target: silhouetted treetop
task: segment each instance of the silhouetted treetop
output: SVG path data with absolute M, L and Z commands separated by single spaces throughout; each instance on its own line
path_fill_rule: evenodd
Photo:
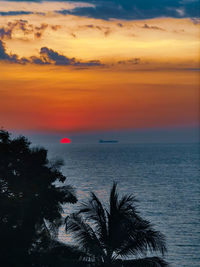
M 66 177 L 61 173 L 60 168 L 62 165 L 62 161 L 50 162 L 47 157 L 47 150 L 41 147 L 34 148 L 30 147 L 30 142 L 23 136 L 12 139 L 8 132 L 1 130 L 0 133 L 0 233 L 2 245 L 0 251 L 0 260 L 12 260 L 10 256 L 14 255 L 19 258 L 21 256 L 24 258 L 35 251 L 47 249 L 50 245 L 52 238 L 56 236 L 58 228 L 63 223 L 62 214 L 62 204 L 69 203 L 75 203 L 77 200 L 72 187 L 66 184 Z M 57 186 L 55 182 L 63 183 L 63 186 Z M 11 262 L 9 266 L 13 266 Z

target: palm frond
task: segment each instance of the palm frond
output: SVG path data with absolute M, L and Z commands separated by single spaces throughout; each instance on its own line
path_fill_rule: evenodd
M 110 215 L 114 213 L 115 213 L 116 209 L 117 211 L 118 205 L 118 194 L 116 188 L 117 188 L 117 184 L 118 183 L 114 182 L 112 188 L 111 187 L 110 198 Z
M 91 193 L 91 197 L 88 202 L 82 203 L 82 207 L 79 212 L 79 214 L 82 213 L 84 214 L 85 218 L 89 220 L 90 222 L 94 223 L 95 227 L 96 234 L 97 234 L 99 238 L 102 243 L 107 243 L 107 235 L 108 237 L 107 228 L 107 221 L 106 214 L 104 208 L 102 204 L 98 198 L 94 193 Z
M 137 259 L 131 260 L 127 260 L 123 261 L 122 265 L 127 267 L 167 267 L 169 266 L 167 262 L 164 260 L 158 257 L 148 257 L 150 258 Z
M 136 207 L 134 206 L 135 202 L 137 202 L 136 198 L 132 195 L 124 195 L 119 201 L 118 207 L 119 211 L 120 211 L 124 214 L 131 216 L 138 214 L 137 210 L 136 212 Z
M 137 220 L 138 216 L 134 203 L 136 200 L 134 196 L 132 195 L 127 195 L 123 196 L 119 201 L 119 199 L 117 191 L 117 185 L 118 184 L 114 183 L 110 194 L 110 211 L 107 213 L 109 229 L 109 234 L 110 246 L 114 249 L 112 250 L 117 250 L 126 243 L 129 239 L 129 233 L 126 231 L 131 227 L 127 228 L 127 227 L 129 223 L 132 219 Z
M 67 230 L 73 234 L 78 243 L 82 249 L 82 250 L 86 252 L 88 256 L 88 258 L 100 258 L 104 256 L 104 251 L 94 231 L 90 225 L 84 222 L 81 216 L 77 214 L 72 214 L 68 219 Z
M 118 198 L 118 194 L 116 189 L 117 187 L 117 183 L 114 182 L 112 188 L 111 188 L 109 204 L 110 204 L 109 211 L 107 211 L 108 223 L 108 234 L 110 249 L 114 250 L 117 246 L 118 248 L 118 242 L 121 242 L 119 235 L 121 234 L 120 229 L 121 226 L 120 221 L 118 205 L 119 205 Z
M 118 249 L 117 254 L 123 257 L 130 255 L 131 253 L 132 255 L 143 254 L 148 251 L 148 250 L 152 252 L 155 251 L 160 251 L 163 256 L 166 251 L 167 251 L 165 243 L 165 237 L 158 231 L 154 230 L 149 222 L 145 220 L 142 220 L 139 216 L 139 220 L 130 220 L 125 223 L 125 227 L 126 228 L 122 229 L 123 241 L 121 247 Z

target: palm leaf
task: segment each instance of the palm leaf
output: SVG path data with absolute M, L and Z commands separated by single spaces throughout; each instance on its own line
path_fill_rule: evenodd
M 108 235 L 107 226 L 107 220 L 105 211 L 102 204 L 98 198 L 94 193 L 91 193 L 91 197 L 88 202 L 82 203 L 82 207 L 79 212 L 80 213 L 78 214 L 83 213 L 86 219 L 93 223 L 94 223 L 97 236 L 98 236 L 101 243 L 107 244 Z
M 158 257 L 148 257 L 150 258 L 137 259 L 133 260 L 129 260 L 123 261 L 122 266 L 133 267 L 167 267 L 169 266 L 167 262 L 164 260 Z
M 88 258 L 102 258 L 104 255 L 104 251 L 94 231 L 89 224 L 85 223 L 79 214 L 72 214 L 68 219 L 67 229 L 68 231 L 73 233 L 75 238 L 80 246 L 81 246 L 82 250 L 86 252 Z
M 114 182 L 112 188 L 111 187 L 110 198 L 110 213 L 111 217 L 113 213 L 114 215 L 115 213 L 118 208 L 118 194 L 116 189 L 117 185 L 118 184 Z
M 159 251 L 163 254 L 163 256 L 166 251 L 165 238 L 159 231 L 156 231 L 152 228 L 150 223 L 140 218 L 140 220 L 126 222 L 125 227 L 122 231 L 123 241 L 122 239 L 121 245 L 117 250 L 117 255 L 120 255 L 121 257 L 125 257 L 131 254 L 134 255 L 140 254 L 144 254 L 149 251 L 153 252 L 154 251 Z

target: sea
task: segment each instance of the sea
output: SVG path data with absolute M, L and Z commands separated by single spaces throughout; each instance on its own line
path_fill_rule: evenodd
M 161 231 L 166 237 L 168 251 L 165 257 L 172 267 L 200 267 L 200 211 L 199 207 L 200 199 L 200 178 L 199 174 L 200 152 L 200 144 L 123 144 L 119 143 L 115 144 L 71 144 L 51 144 L 47 145 L 49 152 L 49 158 L 54 159 L 64 159 L 64 164 L 62 171 L 67 177 L 66 183 L 74 186 L 78 199 L 78 203 L 86 200 L 91 192 L 95 192 L 105 205 L 108 201 L 110 189 L 114 181 L 118 183 L 118 190 L 120 195 L 127 194 L 133 194 L 138 200 L 137 207 L 142 217 L 148 220 L 154 225 L 155 229 Z M 65 205 L 63 215 L 66 216 L 70 213 L 76 210 L 79 204 L 73 205 Z M 59 239 L 64 242 L 70 242 L 70 236 L 66 234 L 64 228 L 60 228 Z

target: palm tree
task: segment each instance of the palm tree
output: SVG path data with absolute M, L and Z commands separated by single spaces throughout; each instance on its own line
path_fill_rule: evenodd
M 163 256 L 166 251 L 165 238 L 161 233 L 153 229 L 152 225 L 148 221 L 141 218 L 135 206 L 136 198 L 131 195 L 125 195 L 120 199 L 116 190 L 117 184 L 114 183 L 111 190 L 110 195 L 109 205 L 108 209 L 104 207 L 96 195 L 92 192 L 90 199 L 86 202 L 81 204 L 80 210 L 69 217 L 66 224 L 66 230 L 73 234 L 82 252 L 84 252 L 84 260 L 90 262 L 90 266 L 116 266 L 165 267 L 169 265 L 160 257 L 147 257 L 149 252 L 160 252 Z M 124 259 L 128 257 L 129 261 Z M 144 255 L 144 259 L 140 257 Z

